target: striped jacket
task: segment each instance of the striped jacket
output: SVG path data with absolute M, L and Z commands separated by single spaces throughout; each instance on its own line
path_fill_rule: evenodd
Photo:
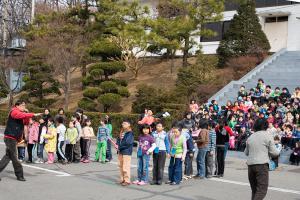
M 216 133 L 214 129 L 210 130 L 209 131 L 209 140 L 208 147 L 208 151 L 215 151 L 216 145 Z

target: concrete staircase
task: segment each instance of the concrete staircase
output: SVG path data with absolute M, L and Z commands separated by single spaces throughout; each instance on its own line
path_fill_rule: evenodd
M 292 93 L 297 86 L 300 86 L 300 51 L 288 51 L 285 49 L 283 49 L 268 58 L 262 63 L 248 73 L 238 81 L 232 81 L 213 96 L 209 100 L 209 102 L 214 99 L 218 101 L 219 105 L 225 105 L 228 100 L 235 101 L 237 97 L 238 90 L 241 85 L 245 85 L 247 90 L 256 86 L 258 78 L 262 78 L 264 80 L 266 85 L 271 85 L 273 90 L 277 86 L 281 88 L 283 87 L 287 87 L 291 93 Z

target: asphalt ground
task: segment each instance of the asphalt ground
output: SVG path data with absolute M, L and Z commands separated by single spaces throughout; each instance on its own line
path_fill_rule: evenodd
M 140 200 L 138 199 L 165 200 L 218 200 L 242 200 L 251 199 L 251 191 L 248 182 L 247 171 L 247 167 L 244 159 L 235 152 L 230 152 L 226 158 L 225 175 L 222 179 L 216 178 L 200 180 L 192 179 L 184 182 L 177 186 L 172 186 L 165 184 L 158 186 L 147 185 L 143 186 L 131 185 L 127 187 L 123 187 L 118 184 L 119 174 L 115 151 L 112 162 L 104 164 L 93 162 L 86 164 L 83 163 L 66 165 L 56 164 L 49 165 L 45 164 L 23 164 L 24 170 L 24 175 L 27 181 L 23 182 L 16 181 L 11 163 L 0 175 L 3 181 L 0 181 L 0 200 L 78 200 L 97 200 L 101 199 L 120 200 Z M 282 164 L 277 171 L 270 172 L 270 186 L 266 199 L 273 200 L 300 200 L 300 167 Z M 131 174 L 132 172 L 132 181 L 136 179 L 137 167 L 136 153 L 134 153 L 132 159 Z M 1 137 L 0 140 L 0 159 L 5 152 L 5 146 Z M 92 159 L 95 149 L 94 143 L 91 147 L 91 151 Z M 165 171 L 167 172 L 168 160 L 167 159 Z M 194 162 L 194 169 L 197 164 Z M 150 177 L 153 175 L 150 170 Z M 164 177 L 167 178 L 166 172 Z

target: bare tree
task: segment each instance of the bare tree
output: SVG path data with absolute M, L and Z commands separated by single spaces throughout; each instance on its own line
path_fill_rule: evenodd
M 0 0 L 0 15 L 1 23 L 0 36 L 1 47 L 0 76 L 0 80 L 2 89 L 6 90 L 8 94 L 9 104 L 10 108 L 12 106 L 14 94 L 18 86 L 18 84 L 21 80 L 22 68 L 24 65 L 24 40 L 20 40 L 21 36 L 21 30 L 30 22 L 31 16 L 31 0 Z M 12 69 L 16 70 L 18 73 L 17 83 L 15 87 L 11 88 L 12 87 L 9 83 L 11 77 L 8 75 L 8 71 Z M 18 43 L 14 44 L 13 45 L 13 41 Z

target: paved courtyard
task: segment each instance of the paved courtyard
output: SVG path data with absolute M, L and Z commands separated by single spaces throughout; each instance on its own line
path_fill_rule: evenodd
M 187 200 L 212 200 L 216 199 L 229 200 L 235 199 L 237 200 L 250 199 L 250 189 L 247 178 L 247 167 L 244 159 L 236 156 L 236 153 L 229 153 L 226 163 L 225 176 L 223 179 L 188 180 L 177 186 L 171 186 L 164 184 L 161 186 L 140 186 L 132 185 L 128 187 L 122 187 L 117 184 L 119 173 L 117 165 L 116 154 L 112 163 L 102 164 L 93 162 L 88 164 L 73 164 L 64 166 L 59 164 L 48 165 L 46 164 L 23 164 L 27 182 L 19 182 L 15 180 L 13 169 L 10 163 L 8 167 L 0 176 L 2 180 L 0 183 L 0 200 L 60 200 L 64 199 L 77 200 L 97 200 L 101 199 L 120 200 L 148 199 L 155 200 L 178 200 L 182 199 Z M 299 182 L 300 174 L 300 167 L 281 164 L 279 171 L 270 172 L 270 188 L 266 199 L 273 200 L 300 200 L 300 186 Z M 132 161 L 132 178 L 136 177 L 136 154 L 134 154 Z M 3 156 L 5 148 L 2 138 L 0 140 L 0 156 Z M 95 146 L 94 144 L 90 152 L 94 152 Z

